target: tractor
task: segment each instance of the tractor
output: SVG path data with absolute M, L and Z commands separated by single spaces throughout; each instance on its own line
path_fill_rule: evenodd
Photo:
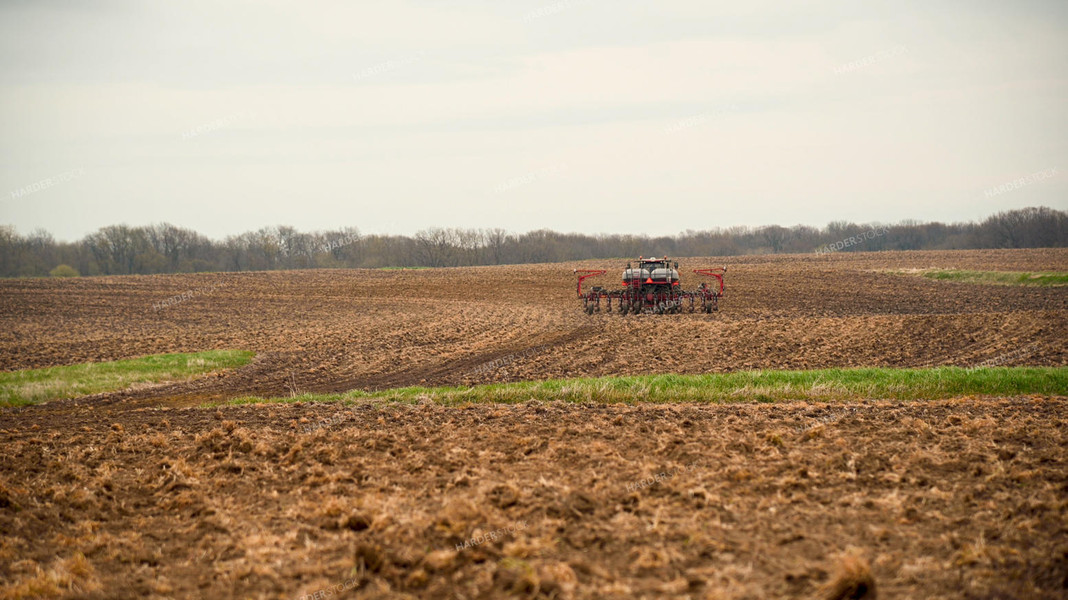
M 677 261 L 672 262 L 666 256 L 662 258 L 639 258 L 636 266 L 629 262 L 622 275 L 622 289 L 609 290 L 599 286 L 593 286 L 584 292 L 583 283 L 586 279 L 606 274 L 607 270 L 574 269 L 574 273 L 578 276 L 577 294 L 582 303 L 583 310 L 588 314 L 601 311 L 603 302 L 605 311 L 611 314 L 614 304 L 620 315 L 635 314 L 673 314 L 699 311 L 705 313 L 718 311 L 718 301 L 724 294 L 723 277 L 727 268 L 694 269 L 695 274 L 716 279 L 715 283 L 702 282 L 696 290 L 688 291 L 681 288 Z

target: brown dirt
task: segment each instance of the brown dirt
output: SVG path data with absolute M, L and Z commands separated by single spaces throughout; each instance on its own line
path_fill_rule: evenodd
M 92 399 L 93 403 L 123 400 L 193 404 L 251 394 L 281 395 L 419 385 L 464 384 L 559 377 L 659 373 L 700 373 L 763 368 L 800 369 L 845 366 L 887 366 L 972 365 L 1010 355 L 1009 364 L 1059 365 L 1068 363 L 1064 339 L 1068 326 L 1068 288 L 1030 288 L 953 283 L 886 273 L 878 270 L 934 267 L 1015 270 L 1068 270 L 1068 249 L 889 253 L 682 259 L 682 272 L 701 266 L 728 264 L 727 294 L 717 314 L 654 315 L 583 314 L 574 295 L 573 267 L 612 266 L 611 261 L 540 265 L 397 271 L 346 270 L 0 281 L 0 369 L 6 370 L 115 359 L 155 353 L 243 347 L 258 352 L 258 359 L 246 368 L 206 379 Z M 189 290 L 208 290 L 213 291 L 156 311 L 153 304 Z M 507 365 L 479 372 L 479 366 L 500 359 Z M 695 276 L 682 282 L 696 288 Z
M 882 598 L 1065 598 L 1068 573 L 1068 397 L 902 403 L 658 406 L 539 404 L 446 408 L 434 405 L 264 405 L 206 409 L 139 409 L 61 417 L 40 410 L 5 415 L 0 462 L 0 577 L 0 597 L 8 597 L 81 565 L 67 580 L 72 597 L 217 597 L 296 598 L 341 585 L 339 597 L 568 597 L 814 598 L 864 576 L 849 560 L 865 559 Z
M 0 370 L 18 369 L 177 351 L 246 347 L 259 353 L 250 366 L 201 379 L 0 412 L 0 598 L 57 597 L 347 597 L 641 597 L 744 598 L 847 597 L 863 587 L 883 598 L 1068 598 L 1068 515 L 1067 398 L 966 399 L 918 403 L 630 406 L 539 404 L 470 407 L 274 405 L 203 409 L 194 405 L 233 396 L 594 375 L 882 365 L 1067 364 L 1068 289 L 977 286 L 886 274 L 885 269 L 929 268 L 1068 270 L 1068 249 L 748 257 L 680 261 L 684 269 L 728 264 L 727 295 L 716 315 L 631 316 L 580 313 L 571 268 L 612 267 L 611 261 L 428 271 L 328 271 L 0 281 Z M 216 290 L 156 311 L 153 304 L 191 289 Z M 496 538 L 458 550 L 455 545 L 497 531 Z

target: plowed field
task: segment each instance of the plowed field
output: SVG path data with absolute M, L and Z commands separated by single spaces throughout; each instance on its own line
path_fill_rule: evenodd
M 0 369 L 6 370 L 115 359 L 155 353 L 234 348 L 255 350 L 260 357 L 245 369 L 211 379 L 108 397 L 173 402 L 221 399 L 243 394 L 286 395 L 292 392 L 317 392 L 596 375 L 715 372 L 745 369 L 800 369 L 841 366 L 969 366 L 1013 354 L 1004 364 L 1062 365 L 1068 362 L 1063 340 L 1068 329 L 1068 288 L 1028 288 L 944 282 L 880 271 L 929 267 L 1012 270 L 1068 270 L 1068 251 L 1025 250 L 749 257 L 682 260 L 682 274 L 701 266 L 727 264 L 727 294 L 717 314 L 654 315 L 582 314 L 574 297 L 573 267 L 613 266 L 610 261 L 543 265 L 392 271 L 323 270 L 319 271 L 0 281 Z M 190 291 L 191 298 L 156 310 L 153 305 Z M 504 357 L 508 365 L 495 369 L 477 368 Z M 618 284 L 614 270 L 599 281 L 604 285 Z M 695 277 L 682 279 L 687 288 L 698 285 Z
M 759 598 L 816 597 L 845 565 L 866 563 L 883 598 L 1068 598 L 1068 398 L 961 399 L 910 403 L 628 406 L 541 404 L 471 407 L 283 405 L 198 408 L 201 403 L 241 396 L 600 375 L 864 366 L 1067 365 L 1068 288 L 1031 288 L 954 283 L 888 273 L 891 269 L 1068 270 L 1068 250 L 1025 250 L 681 259 L 684 286 L 697 286 L 688 269 L 727 264 L 727 294 L 715 315 L 583 315 L 574 296 L 573 268 L 611 267 L 601 284 L 612 286 L 618 265 L 608 262 L 406 271 L 320 271 L 0 281 L 0 369 L 9 370 L 172 352 L 242 347 L 258 354 L 245 368 L 201 379 L 0 412 L 0 597 L 502 597 L 662 597 Z

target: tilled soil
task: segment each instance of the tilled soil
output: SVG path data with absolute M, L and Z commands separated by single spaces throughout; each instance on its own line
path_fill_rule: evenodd
M 1068 270 L 1068 249 L 1046 249 L 740 257 L 680 260 L 683 275 L 698 267 L 727 264 L 727 293 L 717 314 L 647 315 L 583 314 L 575 297 L 573 269 L 600 266 L 616 269 L 595 283 L 611 287 L 622 265 L 600 262 L 424 270 L 343 270 L 0 281 L 0 369 L 7 370 L 116 359 L 153 353 L 238 348 L 257 351 L 258 359 L 243 369 L 208 378 L 91 399 L 94 404 L 124 400 L 145 404 L 192 405 L 249 394 L 282 395 L 419 385 L 467 384 L 560 377 L 662 373 L 699 373 L 754 369 L 806 369 L 819 367 L 973 365 L 992 360 L 1000 364 L 1062 365 L 1068 363 L 1064 340 L 1068 327 L 1068 288 L 1031 288 L 953 283 L 890 273 L 886 270 L 933 267 L 1011 270 Z M 156 310 L 155 305 L 191 290 L 190 297 Z M 695 288 L 700 280 L 694 274 L 683 278 L 684 287 Z
M 603 262 L 411 271 L 319 271 L 0 281 L 0 369 L 9 370 L 172 352 L 244 347 L 258 354 L 247 367 L 196 379 L 0 412 L 0 598 L 227 597 L 571 597 L 816 598 L 837 584 L 872 577 L 881 598 L 1068 598 L 1066 398 L 966 398 L 941 402 L 658 406 L 539 404 L 446 408 L 433 405 L 270 405 L 199 409 L 200 404 L 250 394 L 270 395 L 575 376 L 853 366 L 1066 365 L 1068 289 L 979 286 L 890 274 L 887 269 L 954 268 L 1030 271 L 1067 269 L 1068 249 L 682 259 L 682 270 L 727 264 L 727 294 L 718 313 L 655 316 L 583 315 L 574 296 L 573 268 L 623 267 Z M 188 297 L 157 309 L 153 306 L 189 291 Z
M 749 405 L 579 405 L 558 403 L 446 408 L 435 405 L 267 405 L 201 409 L 134 409 L 102 415 L 24 411 L 5 414 L 0 472 L 0 597 L 37 597 L 62 588 L 72 597 L 252 597 L 600 598 L 817 598 L 847 560 L 867 561 L 880 598 L 1055 598 L 1068 596 L 1068 428 L 1068 397 L 896 403 Z

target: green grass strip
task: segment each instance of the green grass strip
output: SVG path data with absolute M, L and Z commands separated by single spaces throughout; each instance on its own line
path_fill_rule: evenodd
M 1068 272 L 1021 272 L 950 270 L 935 269 L 922 272 L 923 277 L 946 281 L 995 285 L 1038 286 L 1043 287 L 1068 285 Z
M 939 367 L 926 369 L 871 368 L 794 371 L 768 370 L 699 375 L 661 375 L 568 379 L 481 385 L 472 387 L 407 387 L 375 392 L 354 391 L 340 394 L 307 394 L 283 398 L 248 397 L 231 400 L 231 404 L 270 402 L 355 402 L 359 401 L 414 402 L 427 399 L 448 405 L 472 403 L 515 403 L 529 400 L 620 403 L 641 402 L 663 403 L 668 402 L 775 402 L 799 400 L 831 401 L 873 399 L 924 400 L 971 396 L 1068 395 L 1068 367 L 991 367 L 977 368 Z
M 109 362 L 91 363 L 0 373 L 0 406 L 18 406 L 123 389 L 135 384 L 178 380 L 217 370 L 242 366 L 252 359 L 254 353 L 247 351 L 227 350 L 182 354 L 163 354 Z

